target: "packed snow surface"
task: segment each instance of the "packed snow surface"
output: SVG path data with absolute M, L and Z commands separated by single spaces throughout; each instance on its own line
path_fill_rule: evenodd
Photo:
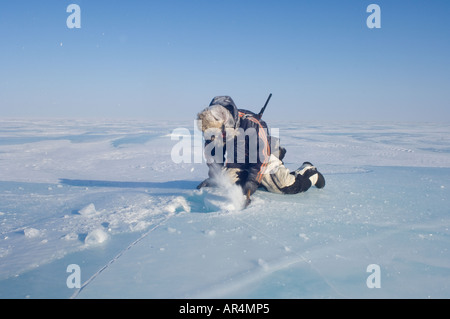
M 192 121 L 176 123 L 137 120 L 25 119 L 1 119 L 0 124 L 0 298 L 450 298 L 450 125 L 439 123 L 270 123 L 272 128 L 278 128 L 282 145 L 287 148 L 285 163 L 288 168 L 296 169 L 305 161 L 311 161 L 326 177 L 326 187 L 320 190 L 313 187 L 306 193 L 294 195 L 279 195 L 257 190 L 248 209 L 242 209 L 243 197 L 235 186 L 223 184 L 220 188 L 196 190 L 196 186 L 207 176 L 206 164 L 198 161 L 198 134 Z M 191 142 L 191 161 L 181 162 L 173 159 L 173 149 L 184 139 Z M 69 276 L 79 276 L 81 287 L 69 286 Z M 80 273 L 68 271 L 68 265 L 79 265 Z M 372 272 L 370 265 L 379 265 L 378 272 Z

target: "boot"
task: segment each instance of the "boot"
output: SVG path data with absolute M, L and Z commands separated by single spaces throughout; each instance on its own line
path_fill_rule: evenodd
M 325 179 L 323 175 L 309 162 L 304 162 L 303 165 L 294 172 L 295 176 L 299 175 L 303 175 L 302 176 L 310 179 L 312 185 L 313 185 L 320 189 L 324 187 L 325 185 Z

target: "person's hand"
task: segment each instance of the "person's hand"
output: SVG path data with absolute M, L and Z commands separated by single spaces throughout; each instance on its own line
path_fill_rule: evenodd
M 197 189 L 200 189 L 204 187 L 208 187 L 212 186 L 211 180 L 212 179 L 208 178 L 206 179 L 201 183 L 197 186 Z
M 243 186 L 243 191 L 244 195 L 250 196 L 251 195 L 257 190 L 258 186 L 258 184 L 256 182 L 252 181 L 246 181 L 244 185 Z

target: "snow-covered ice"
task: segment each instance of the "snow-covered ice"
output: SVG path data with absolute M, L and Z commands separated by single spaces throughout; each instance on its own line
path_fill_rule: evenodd
M 223 185 L 222 189 L 194 189 L 208 174 L 205 163 L 174 163 L 170 153 L 177 141 L 170 138 L 175 128 L 187 128 L 193 135 L 194 121 L 174 123 L 138 120 L 24 119 L 1 119 L 0 124 L 0 298 L 450 298 L 450 192 L 450 125 L 441 123 L 284 123 L 267 121 L 278 129 L 282 144 L 287 148 L 286 165 L 293 170 L 307 160 L 315 164 L 324 175 L 327 183 L 323 191 L 313 188 L 304 194 L 279 195 L 257 190 L 248 209 L 240 210 L 242 197 L 236 200 L 235 189 Z M 72 264 L 80 265 L 82 289 L 67 287 L 67 267 Z M 368 265 L 378 264 L 380 288 L 368 288 Z

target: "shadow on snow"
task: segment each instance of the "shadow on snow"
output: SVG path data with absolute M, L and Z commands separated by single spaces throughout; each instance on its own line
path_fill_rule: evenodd
M 171 189 L 195 189 L 200 182 L 200 181 L 179 180 L 163 182 L 135 182 L 113 181 L 91 180 L 65 179 L 60 179 L 60 183 L 72 186 L 85 187 L 102 187 L 125 188 L 148 188 Z

